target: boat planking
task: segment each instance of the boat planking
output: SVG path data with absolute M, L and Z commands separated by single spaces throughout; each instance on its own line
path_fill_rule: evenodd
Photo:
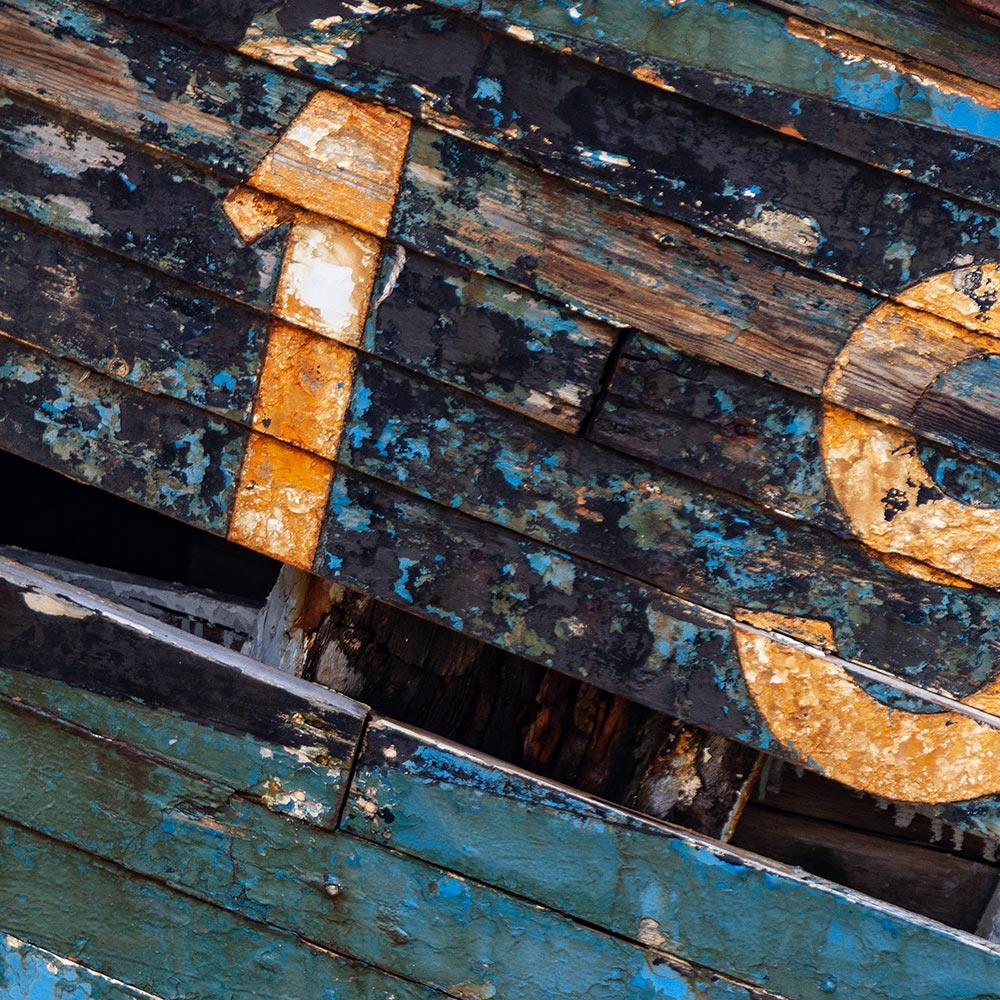
M 995 337 L 999 216 L 982 158 L 997 141 L 987 60 L 917 72 L 892 36 L 839 35 L 757 3 L 648 7 L 609 26 L 556 5 L 480 4 L 261 11 L 248 4 L 229 17 L 178 15 L 139 1 L 106 6 L 72 3 L 3 5 L 0 207 L 4 251 L 0 442 L 8 450 L 545 664 L 885 797 L 914 803 L 990 835 L 998 833 L 997 572 Z M 765 56 L 724 71 L 690 39 L 733 25 L 733 39 L 766 39 Z M 802 129 L 778 114 L 798 94 Z M 635 51 L 655 17 L 655 46 Z
M 11 561 L 1 559 L 0 725 L 8 755 L 0 814 L 0 885 L 4 898 L 0 977 L 11 994 L 116 1000 L 143 997 L 240 998 L 273 995 L 397 998 L 500 996 L 558 988 L 569 995 L 700 1000 L 780 1000 L 836 992 L 845 997 L 987 998 L 1000 956 L 996 945 L 685 831 L 622 810 L 432 736 L 371 715 L 368 708 Z M 271 722 L 238 731 L 215 703 L 244 716 L 278 705 Z M 562 861 L 569 846 L 600 868 L 600 877 L 583 879 Z M 788 933 L 761 938 L 747 914 L 782 922 Z M 114 665 L 118 650 L 127 655 L 116 670 L 94 671 L 99 655 Z M 162 695 L 168 687 L 190 690 L 187 698 Z

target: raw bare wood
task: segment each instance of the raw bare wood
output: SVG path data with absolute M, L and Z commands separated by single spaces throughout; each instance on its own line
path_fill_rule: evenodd
M 798 867 L 832 881 L 964 930 L 976 931 L 983 910 L 995 890 L 1000 874 L 994 866 L 880 837 L 785 814 L 750 803 L 743 815 L 732 840 L 733 845 Z

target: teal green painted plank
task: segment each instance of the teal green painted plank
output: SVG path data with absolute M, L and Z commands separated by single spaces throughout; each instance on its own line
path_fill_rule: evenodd
M 681 830 L 657 824 L 413 730 L 380 719 L 369 727 L 343 826 L 370 839 L 549 905 L 622 935 L 648 941 L 684 957 L 802 1000 L 830 995 L 849 1000 L 996 1000 L 1000 973 L 1000 949 L 977 938 Z
M 116 866 L 0 819 L 0 894 L 6 931 L 59 954 L 67 954 L 95 970 L 171 1000 L 430 1000 L 441 994 L 300 941 L 294 934 L 274 930 L 176 892 L 155 881 L 138 877 Z
M 348 774 L 368 711 L 366 707 L 180 631 L 7 560 L 0 560 L 0 692 L 45 716 L 102 739 L 140 746 L 226 790 L 254 797 L 275 812 L 303 817 L 323 827 L 336 824 Z
M 146 755 L 144 746 L 90 738 L 21 706 L 0 701 L 0 735 L 8 762 L 0 772 L 0 811 L 6 818 L 208 902 L 459 997 L 548 996 L 557 990 L 564 997 L 709 1000 L 751 1000 L 754 991 L 573 922 L 561 915 L 348 835 L 324 831 L 274 813 Z M 196 759 L 186 762 L 191 771 L 200 765 Z
M 0 989 L 5 1000 L 160 1000 L 151 994 L 89 969 L 77 962 L 36 947 L 0 931 Z

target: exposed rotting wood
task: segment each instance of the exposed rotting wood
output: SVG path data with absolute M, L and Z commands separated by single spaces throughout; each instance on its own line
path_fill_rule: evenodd
M 763 763 L 762 752 L 737 744 L 721 736 L 675 722 L 639 780 L 627 805 L 647 815 L 670 822 L 723 841 L 731 840 Z
M 837 995 L 866 1000 L 905 996 L 989 1000 L 1000 953 L 980 940 L 789 869 L 782 869 L 673 828 L 641 819 L 412 730 L 379 720 L 369 727 L 345 817 L 346 827 L 374 840 L 533 899 L 544 899 L 580 918 L 762 984 L 787 996 L 814 997 L 836 988 Z M 580 878 L 579 866 L 565 864 L 566 857 L 599 859 L 619 873 L 615 879 Z M 780 933 L 761 936 L 761 926 L 781 927 Z
M 964 930 L 976 932 L 980 916 L 997 886 L 998 874 L 996 867 L 878 836 L 864 835 L 838 825 L 820 823 L 751 804 L 744 814 L 732 840 L 736 846 L 800 868 L 847 887 Z
M 372 706 L 382 714 L 425 729 L 595 795 L 631 806 L 660 818 L 668 818 L 714 837 L 727 833 L 751 780 L 756 754 L 720 737 L 693 737 L 685 742 L 686 757 L 676 751 L 678 724 L 665 716 L 457 633 L 363 595 L 344 589 L 314 634 L 307 669 L 310 678 Z M 690 759 L 696 744 L 698 760 Z

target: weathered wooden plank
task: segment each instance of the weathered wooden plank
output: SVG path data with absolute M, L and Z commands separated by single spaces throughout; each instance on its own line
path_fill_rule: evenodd
M 95 252 L 7 214 L 0 214 L 0 293 L 5 297 L 0 322 L 3 334 L 36 346 L 50 354 L 67 357 L 152 393 L 168 395 L 241 421 L 249 421 L 266 339 L 267 318 L 116 256 Z
M 5 2 L 0 10 L 0 36 L 4 41 L 0 63 L 0 78 L 6 88 L 25 97 L 39 98 L 63 111 L 130 138 L 200 162 L 242 180 L 251 175 L 275 141 L 316 90 L 313 86 L 237 57 L 227 57 L 154 24 L 137 24 L 110 12 L 101 13 L 83 4 L 59 5 L 43 1 L 29 4 Z M 50 151 L 58 153 L 58 141 Z
M 176 628 L 230 649 L 245 652 L 253 640 L 258 625 L 258 605 L 254 602 L 216 591 L 197 588 L 73 559 L 36 552 L 13 546 L 0 546 L 0 556 L 91 592 Z M 254 653 L 254 658 L 264 659 Z
M 190 158 L 270 193 L 279 189 L 301 207 L 326 214 L 383 236 L 409 127 L 407 117 L 373 105 L 365 105 L 267 70 L 235 55 L 224 57 L 162 28 L 138 29 L 134 22 L 83 3 L 70 7 L 44 3 L 23 5 L 7 4 L 0 14 L 0 31 L 13 51 L 0 65 L 0 76 L 15 93 L 42 101 L 109 131 Z M 357 145 L 369 147 L 363 157 L 356 154 Z
M 260 663 L 184 633 L 5 559 L 0 561 L 0 598 L 4 610 L 0 641 L 3 672 L 0 686 L 6 694 L 42 698 L 40 708 L 107 738 L 120 738 L 152 748 L 169 759 L 182 759 L 188 767 L 209 767 L 209 776 L 232 790 L 260 796 L 270 807 L 328 825 L 336 822 L 344 782 L 368 711 L 362 705 L 273 671 Z M 73 689 L 106 694 L 115 701 L 107 702 Z M 21 676 L 18 672 L 47 680 L 50 685 Z
M 637 202 L 652 210 L 760 246 L 876 291 L 893 293 L 914 278 L 941 270 L 951 261 L 987 259 L 996 253 L 995 216 L 901 178 L 889 179 L 885 174 L 717 112 L 698 110 L 671 94 L 611 72 L 606 83 L 565 78 L 565 61 L 507 38 L 514 50 L 499 57 L 495 69 L 476 67 L 480 82 L 513 75 L 507 87 L 518 91 L 517 74 L 527 59 L 548 57 L 547 68 L 522 85 L 531 110 L 517 105 L 518 152 L 540 165 Z M 347 26 L 339 25 L 335 42 L 297 41 L 268 23 L 248 46 L 259 55 L 271 42 L 277 61 L 294 66 L 311 51 L 326 66 L 340 66 L 350 76 L 347 51 L 363 53 L 362 38 L 372 22 L 359 27 L 357 12 Z M 458 113 L 473 119 L 472 111 L 490 122 L 493 135 L 503 130 L 507 114 L 487 96 L 474 99 Z M 569 110 L 583 105 L 569 99 L 588 93 L 613 95 L 617 110 L 614 116 Z M 467 66 L 468 54 L 459 60 L 423 58 L 426 65 L 450 67 L 444 79 L 455 89 L 455 66 Z M 422 29 L 438 39 L 454 39 L 438 20 Z M 733 150 L 723 171 L 716 157 L 720 147 Z M 568 100 L 558 100 L 550 93 L 552 80 L 557 80 Z M 366 96 L 392 101 L 393 97 L 377 88 Z M 470 79 L 469 87 L 485 96 L 490 89 Z M 851 191 L 851 206 L 843 204 L 843 191 Z M 913 228 L 916 217 L 921 221 L 919 240 Z M 385 49 L 386 37 L 369 51 Z M 406 76 L 409 85 L 423 77 Z M 418 83 L 421 100 L 427 89 Z M 408 59 L 420 62 L 414 51 Z
M 0 781 L 5 789 L 3 814 L 9 819 L 92 854 L 117 862 L 130 872 L 161 879 L 174 888 L 324 947 L 429 985 L 455 997 L 542 995 L 554 980 L 568 996 L 620 997 L 624 988 L 641 996 L 753 1000 L 757 992 L 571 921 L 561 915 L 341 833 L 327 832 L 285 818 L 141 755 L 146 748 L 87 739 L 70 728 L 51 723 L 23 707 L 0 703 L 0 731 L 18 766 L 6 767 Z M 58 812 L 43 807 L 55 797 L 61 803 Z
M 124 0 L 115 6 L 162 20 L 329 85 L 393 103 L 427 120 L 473 132 L 497 146 L 581 180 L 618 172 L 620 188 L 631 184 L 625 168 L 643 145 L 633 141 L 627 150 L 614 150 L 606 135 L 629 120 L 630 97 L 649 89 L 617 80 L 604 67 L 623 69 L 644 83 L 659 86 L 903 175 L 995 205 L 996 184 L 972 163 L 989 148 L 996 111 L 989 92 L 926 66 L 913 68 L 894 54 L 838 33 L 831 39 L 816 25 L 796 18 L 789 21 L 750 2 L 718 9 L 706 3 L 675 8 L 657 4 L 582 14 L 576 19 L 561 5 L 442 3 L 443 10 L 391 4 L 361 14 L 349 4 L 327 3 L 325 20 L 286 7 L 277 13 L 247 8 L 212 19 L 141 0 Z M 586 141 L 565 143 L 561 124 L 582 94 L 610 94 L 621 113 L 616 122 L 599 115 L 586 121 Z M 475 9 L 496 27 L 511 26 L 511 34 L 485 38 L 448 7 Z M 579 65 L 553 56 L 520 43 L 527 40 L 544 43 L 561 55 L 571 52 L 602 66 Z M 402 31 L 409 41 L 404 54 L 391 40 Z
M 614 449 L 750 499 L 774 511 L 821 526 L 845 536 L 857 536 L 854 527 L 838 501 L 823 452 L 824 408 L 820 401 L 723 366 L 703 362 L 639 335 L 631 337 L 617 364 L 588 435 Z M 990 358 L 953 367 L 942 363 L 940 378 L 933 378 L 933 365 L 923 381 L 904 386 L 906 367 L 920 352 L 900 354 L 895 371 L 891 362 L 871 370 L 868 379 L 851 389 L 851 402 L 864 412 L 896 422 L 887 410 L 903 410 L 902 399 L 910 399 L 912 416 L 906 423 L 945 445 L 917 435 L 912 439 L 927 476 L 947 495 L 971 506 L 994 507 L 998 486 L 995 443 L 991 433 L 996 411 L 990 392 L 992 374 Z M 874 335 L 880 342 L 885 329 L 880 325 Z
M 519 288 L 410 252 L 398 244 L 386 250 L 376 284 L 362 346 L 373 354 L 471 392 L 565 430 L 576 430 L 589 412 L 618 331 Z
M 89 125 L 60 118 L 6 98 L 0 101 L 0 143 L 4 151 L 4 170 L 0 182 L 0 207 L 32 219 L 87 242 L 171 274 L 188 283 L 251 305 L 268 307 L 274 295 L 286 233 L 281 228 L 248 245 L 221 208 L 235 184 L 176 159 L 169 159 L 113 136 L 95 134 Z
M 631 322 L 646 328 L 653 328 L 655 332 L 675 345 L 694 347 L 721 360 L 739 361 L 744 367 L 767 372 L 775 377 L 815 392 L 831 361 L 835 344 L 803 329 L 803 316 L 808 314 L 800 311 L 795 314 L 795 330 L 769 326 L 769 336 L 759 341 L 751 340 L 751 335 L 743 324 L 752 324 L 759 329 L 774 317 L 767 312 L 773 307 L 773 301 L 762 307 L 759 299 L 747 297 L 741 288 L 739 303 L 733 303 L 732 280 L 737 277 L 766 282 L 770 277 L 772 286 L 775 275 L 766 273 L 748 274 L 746 264 L 735 258 L 729 261 L 724 273 L 719 271 L 719 278 L 728 278 L 728 287 L 722 294 L 723 301 L 717 304 L 704 303 L 704 284 L 687 288 L 687 294 L 691 297 L 698 296 L 695 314 L 684 317 L 682 310 L 677 310 L 665 322 L 659 306 L 658 295 L 669 289 L 672 294 L 677 292 L 677 283 L 696 282 L 694 262 L 689 256 L 689 261 L 669 275 L 637 273 L 623 260 L 620 265 L 625 271 L 611 287 L 602 289 L 599 283 L 591 283 L 586 288 L 584 297 L 573 297 L 572 286 L 574 276 L 579 284 L 580 272 L 573 274 L 572 270 L 555 284 L 542 283 L 546 292 L 568 296 L 579 305 L 592 308 L 602 308 L 620 322 Z M 361 336 L 358 323 L 350 330 L 329 331 L 323 323 L 313 317 L 312 306 L 304 314 L 291 293 L 292 281 L 283 293 L 282 284 L 278 283 L 278 300 L 276 311 L 285 318 L 313 324 L 319 321 L 321 330 L 354 342 Z M 567 247 L 549 238 L 544 242 L 556 267 L 565 266 L 564 256 L 567 248 L 574 257 L 591 257 L 591 267 L 601 259 L 594 260 L 593 250 L 579 235 L 587 228 L 582 219 L 574 219 L 575 228 L 569 231 L 570 241 Z M 538 178 L 519 177 L 510 174 L 503 164 L 495 163 L 493 172 L 499 199 L 503 197 L 505 185 L 507 201 L 511 201 L 510 183 L 517 182 L 517 196 L 512 205 L 518 210 L 523 210 L 527 187 L 532 181 L 538 189 Z M 636 226 L 632 234 L 635 240 L 631 243 L 618 232 L 618 246 L 629 248 L 633 258 L 646 251 L 646 243 L 651 237 L 661 242 L 668 237 L 664 232 L 650 232 L 643 228 L 653 217 L 636 216 L 630 220 L 626 213 L 622 220 Z M 534 245 L 522 246 L 515 243 L 513 249 L 531 251 L 527 253 L 507 253 L 508 272 L 505 276 L 518 280 L 525 280 L 523 266 L 527 260 L 538 263 L 537 255 L 533 257 Z M 827 301 L 818 307 L 814 304 L 816 295 L 820 293 L 820 288 L 800 288 L 803 298 L 790 303 L 787 299 L 778 308 L 779 312 L 788 312 L 794 306 L 820 312 L 831 307 Z M 804 343 L 802 352 L 796 352 L 795 360 L 789 364 L 787 353 L 782 360 L 782 352 L 775 341 L 782 335 L 787 343 L 789 336 L 799 341 L 813 339 L 813 343 Z M 533 214 L 539 217 L 556 216 L 558 209 L 552 202 L 551 193 L 546 203 L 546 192 L 542 187 L 538 202 L 529 203 Z M 37 197 L 20 191 L 10 194 L 11 203 L 21 206 L 21 210 L 42 212 Z M 478 257 L 469 258 L 463 251 L 459 256 L 478 267 L 504 266 L 504 259 L 487 261 L 481 252 Z M 948 315 L 948 309 L 935 296 L 924 296 L 918 303 L 923 309 L 935 309 Z M 593 218 L 600 205 L 578 191 L 580 207 Z M 286 218 L 280 214 L 251 235 L 258 236 L 276 224 L 279 231 L 284 223 L 290 222 L 292 217 Z M 300 262 L 308 269 L 318 262 L 297 261 L 296 248 L 302 241 L 294 237 L 287 251 L 297 266 Z M 178 266 L 177 273 L 187 276 L 189 280 L 208 280 L 220 287 L 218 277 L 204 277 Z M 895 393 L 881 394 L 892 401 L 892 406 L 901 413 L 909 413 L 908 401 L 897 400 Z M 454 168 L 464 154 L 452 148 L 441 164 Z M 449 196 L 459 211 L 468 211 L 468 197 L 452 192 Z M 438 169 L 425 163 L 415 168 L 425 181 L 432 176 L 437 176 Z M 20 108 L 18 119 L 28 116 L 34 123 L 29 129 L 36 138 L 41 125 L 32 117 L 36 113 Z M 222 220 L 220 212 L 216 212 L 216 222 L 232 237 L 229 220 Z M 781 282 L 783 296 L 790 296 L 792 290 L 789 285 L 791 277 L 786 276 Z M 728 317 L 720 324 L 712 312 L 730 313 L 735 307 L 737 314 Z M 128 252 L 129 240 L 123 241 L 111 239 L 111 243 Z M 166 258 L 161 254 L 157 259 L 161 266 L 174 266 L 168 254 Z M 50 192 L 45 198 L 54 198 L 62 205 L 61 199 L 75 195 L 54 195 Z M 422 226 L 414 230 L 427 242 L 426 227 Z M 88 226 L 74 225 L 77 235 L 83 235 Z M 194 201 L 200 202 L 204 193 L 194 188 Z M 688 253 L 699 258 L 697 247 L 688 247 Z M 823 292 L 828 296 L 832 294 L 830 285 L 824 285 Z M 677 331 L 678 321 L 681 316 L 684 320 L 682 331 Z M 852 305 L 858 308 L 864 297 L 854 299 Z M 478 246 L 484 235 L 480 230 L 475 241 Z M 49 220 L 54 222 L 50 206 L 46 210 Z M 712 334 L 711 343 L 706 345 L 706 333 Z M 844 317 L 844 319 L 857 321 L 858 315 Z M 467 155 L 487 155 L 475 150 Z M 710 252 L 710 247 L 701 247 L 701 253 Z M 704 282 L 704 269 L 699 269 L 700 278 Z M 618 304 L 623 302 L 630 303 L 623 310 Z M 217 267 L 210 260 L 208 271 Z M 31 187 L 31 183 L 21 183 L 19 187 Z M 512 206 L 508 204 L 501 210 L 510 211 Z M 764 290 L 760 289 L 759 298 L 764 299 Z M 672 234 L 679 239 L 683 238 L 679 232 Z M 483 226 L 474 219 L 471 224 Z M 243 220 L 244 232 L 248 220 Z M 493 257 L 500 257 L 499 253 L 491 253 Z M 636 291 L 637 284 L 645 287 Z M 446 141 L 440 137 L 433 142 Z M 841 289 L 841 296 L 849 293 Z M 664 277 L 671 279 L 661 284 Z M 422 141 L 431 142 L 426 136 Z M 427 208 L 420 203 L 420 210 Z M 369 257 L 375 250 L 368 250 Z M 236 210 L 230 207 L 230 215 Z M 259 241 L 254 241 L 255 245 L 262 245 Z M 359 308 L 355 302 L 354 312 Z
M 153 880 L 135 876 L 110 863 L 0 819 L 0 891 L 4 900 L 4 921 L 10 932 L 60 954 L 70 954 L 91 968 L 162 996 L 199 1000 L 257 1000 L 261 997 L 293 996 L 305 1000 L 329 1000 L 330 994 L 349 1000 L 430 1000 L 440 993 L 313 946 L 288 933 L 237 916 L 221 908 L 200 903 Z
M 1000 65 L 995 44 L 996 31 L 980 22 L 961 15 L 943 3 L 928 4 L 918 0 L 765 0 L 767 6 L 792 15 L 805 16 L 836 29 L 844 30 L 882 46 L 913 56 L 930 64 L 993 86 L 1000 86 Z
M 149 993 L 139 990 L 120 981 L 87 968 L 76 961 L 62 957 L 18 939 L 8 934 L 3 934 L 0 943 L 0 986 L 9 1000 L 133 1000 L 159 1000 Z
M 693 603 L 732 616 L 745 609 L 827 622 L 842 655 L 876 664 L 924 685 L 942 684 L 963 696 L 981 683 L 993 670 L 992 652 L 976 659 L 976 648 L 1000 639 L 993 623 L 998 599 L 992 591 L 954 587 L 907 577 L 853 543 L 845 543 L 812 526 L 774 517 L 725 495 L 702 488 L 599 447 L 517 419 L 470 398 L 452 396 L 370 359 L 361 359 L 354 370 L 351 412 L 337 457 L 340 464 L 590 562 L 615 570 Z M 957 629 L 953 635 L 939 626 L 944 619 Z
M 83 368 L 51 357 L 5 338 L 0 338 L 0 390 L 5 404 L 0 420 L 0 443 L 6 450 L 217 533 L 225 532 L 234 500 L 235 482 L 243 457 L 246 432 L 216 417 L 164 398 L 145 395 Z
M 811 997 L 832 993 L 861 1000 L 990 998 L 1000 952 L 978 939 L 832 885 L 635 816 L 394 724 L 381 721 L 370 727 L 345 818 L 347 829 L 536 900 L 543 898 L 578 917 L 731 972 L 790 996 Z M 580 878 L 579 870 L 564 863 L 568 856 L 600 859 L 618 878 Z M 761 935 L 760 927 L 781 928 L 780 933 Z
M 558 80 L 561 92 L 581 100 L 564 102 L 533 80 L 525 89 L 537 104 L 539 92 L 546 94 L 543 107 L 516 105 L 516 119 L 506 113 L 503 101 L 479 100 L 495 127 L 512 124 L 520 138 L 517 155 L 528 156 L 541 165 L 680 220 L 760 246 L 868 288 L 892 293 L 914 278 L 942 269 L 952 259 L 969 253 L 975 261 L 996 254 L 993 217 L 907 181 L 744 122 L 723 113 L 695 107 L 663 91 L 613 73 L 606 82 L 572 80 L 550 71 L 556 62 L 569 71 L 565 61 L 549 55 L 549 79 Z M 263 23 L 254 37 L 255 53 L 264 54 L 270 41 L 281 59 L 296 66 L 311 53 L 328 66 L 346 61 L 365 29 L 338 27 L 336 40 L 325 43 L 314 35 L 298 45 L 283 28 Z M 488 79 L 509 79 L 513 68 L 532 57 L 530 46 L 522 57 L 500 58 Z M 591 107 L 598 92 L 614 101 L 616 114 L 604 116 Z M 917 240 L 912 227 L 917 214 L 926 224 Z M 718 161 L 717 150 L 728 149 L 724 166 Z M 471 109 L 461 108 L 460 116 L 474 121 Z M 438 59 L 433 65 L 448 65 L 454 82 L 451 61 Z M 504 89 L 516 92 L 518 84 L 511 80 Z M 424 89 L 422 76 L 408 76 Z M 843 203 L 844 192 L 850 192 L 850 205 Z M 450 35 L 438 27 L 437 38 Z
M 996 207 L 998 194 L 995 179 L 979 165 L 996 143 L 998 132 L 998 92 L 927 65 L 918 65 L 888 49 L 877 47 L 844 33 L 798 17 L 787 17 L 756 3 L 739 2 L 722 7 L 706 2 L 669 5 L 602 4 L 599 10 L 572 11 L 558 3 L 525 4 L 514 0 L 431 0 L 442 7 L 464 9 L 514 37 L 619 70 L 641 80 L 872 165 Z
M 368 290 L 375 281 L 379 249 L 366 236 L 279 202 L 276 217 L 268 217 L 271 202 L 234 208 L 233 198 L 206 205 L 202 182 L 216 184 L 210 177 L 174 175 L 177 202 L 191 201 L 193 215 L 210 211 L 212 218 L 200 223 L 203 238 L 213 245 L 216 257 L 200 260 L 195 244 L 186 258 L 179 244 L 166 254 L 155 251 L 165 236 L 139 205 L 124 236 L 63 215 L 67 204 L 84 210 L 83 190 L 68 195 L 46 165 L 22 157 L 26 148 L 16 144 L 10 154 L 26 163 L 27 174 L 5 173 L 6 206 L 45 222 L 39 229 L 6 215 L 0 222 L 11 235 L 5 252 L 9 265 L 4 285 L 14 294 L 33 284 L 40 294 L 17 297 L 17 307 L 6 310 L 7 333 L 139 385 L 242 419 L 248 414 L 264 348 L 266 318 L 204 289 L 265 309 L 279 317 L 367 349 L 560 426 L 578 427 L 594 394 L 616 336 L 615 330 L 509 285 L 393 248 L 386 256 L 368 307 Z M 219 275 L 219 267 L 238 268 L 246 248 L 233 255 L 212 233 L 238 239 L 227 210 L 268 263 L 270 285 L 257 294 Z M 7 106 L 31 136 L 69 135 L 66 124 L 13 104 Z M 347 304 L 325 289 L 344 268 L 349 268 L 355 282 Z M 60 231 L 123 256 L 111 259 L 56 238 Z M 131 263 L 149 264 L 202 289 L 185 287 Z M 318 236 L 330 253 L 300 252 Z M 30 192 L 38 185 L 53 187 L 41 200 Z M 150 160 L 158 170 L 173 170 L 169 160 Z M 428 338 L 448 331 L 448 338 L 434 347 Z M 149 159 L 148 154 L 119 145 L 120 156 L 130 151 Z

